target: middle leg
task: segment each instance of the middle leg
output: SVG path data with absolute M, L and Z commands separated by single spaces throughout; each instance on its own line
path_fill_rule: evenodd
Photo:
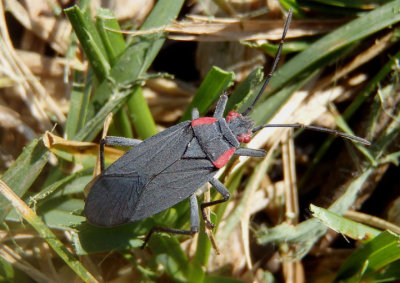
M 218 180 L 218 179 L 214 178 L 210 180 L 210 182 L 215 188 L 223 197 L 224 198 L 219 200 L 208 202 L 202 203 L 201 206 L 202 216 L 206 224 L 209 228 L 213 228 L 214 226 L 211 221 L 207 218 L 205 210 L 205 208 L 211 206 L 228 201 L 230 197 L 230 194 L 226 187 Z

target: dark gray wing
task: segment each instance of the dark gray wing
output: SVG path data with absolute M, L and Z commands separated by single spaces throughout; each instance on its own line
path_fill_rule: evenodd
M 97 226 L 110 227 L 123 224 L 129 222 L 139 197 L 141 191 L 145 184 L 145 179 L 135 172 L 131 174 L 99 176 L 92 181 L 88 186 L 92 186 L 91 190 L 85 203 L 84 212 L 88 222 Z
M 131 217 L 130 221 L 139 220 L 155 214 L 164 210 L 186 199 L 200 187 L 211 179 L 216 173 L 218 169 L 207 159 L 182 159 L 177 161 L 168 168 L 155 176 L 147 183 L 141 194 L 139 201 L 137 202 L 135 210 Z
M 190 121 L 186 121 L 171 127 L 158 134 L 155 135 L 144 141 L 132 149 L 107 168 L 107 170 L 102 174 L 118 174 L 136 172 L 150 176 L 156 175 L 167 168 L 176 161 L 181 158 L 193 136 L 193 130 L 190 125 Z
M 193 132 L 189 120 L 172 127 L 144 141 L 132 149 L 110 166 L 99 176 L 88 185 L 91 189 L 85 204 L 84 212 L 89 222 L 95 225 L 109 227 L 118 225 L 129 222 L 133 214 L 147 182 L 162 171 L 169 167 L 182 157 L 190 141 L 193 137 Z

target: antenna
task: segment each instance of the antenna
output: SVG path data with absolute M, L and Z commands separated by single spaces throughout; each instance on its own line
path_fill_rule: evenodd
M 273 127 L 280 127 L 299 128 L 314 131 L 322 132 L 338 136 L 347 139 L 355 141 L 365 145 L 371 145 L 371 143 L 367 140 L 356 136 L 345 134 L 345 133 L 330 129 L 326 128 L 319 127 L 313 126 L 308 126 L 301 124 L 265 124 L 267 125 L 262 125 L 255 128 L 251 131 L 254 133 L 262 129 L 262 128 Z
M 292 18 L 292 9 L 289 9 L 282 36 L 278 49 L 278 50 L 275 56 L 272 67 L 270 71 L 267 75 L 262 87 L 254 101 L 243 113 L 240 113 L 244 116 L 245 116 L 252 110 L 259 99 L 263 93 L 271 78 L 278 64 L 282 49 L 286 35 L 288 29 Z

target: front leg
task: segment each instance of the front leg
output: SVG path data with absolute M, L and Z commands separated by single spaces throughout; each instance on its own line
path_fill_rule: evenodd
M 123 137 L 109 136 L 108 136 L 100 140 L 100 160 L 101 172 L 103 172 L 105 168 L 104 153 L 104 147 L 105 145 L 118 146 L 135 146 L 142 142 L 141 140 L 128 138 Z
M 192 120 L 195 120 L 199 118 L 199 112 L 197 108 L 195 106 L 192 110 Z
M 217 103 L 217 105 L 215 111 L 213 115 L 214 118 L 222 118 L 224 113 L 225 109 L 228 99 L 227 95 L 224 93 L 225 94 L 221 95 Z
M 234 155 L 244 156 L 257 157 L 263 157 L 266 155 L 266 151 L 261 149 L 257 149 L 243 148 L 239 148 L 235 151 Z

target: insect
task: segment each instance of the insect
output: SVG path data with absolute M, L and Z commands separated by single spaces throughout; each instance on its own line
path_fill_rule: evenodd
M 249 142 L 253 134 L 265 127 L 282 127 L 303 128 L 335 134 L 365 144 L 370 144 L 366 140 L 329 129 L 295 124 L 272 124 L 255 127 L 251 118 L 247 116 L 254 106 L 266 87 L 277 65 L 283 44 L 293 13 L 289 11 L 279 47 L 270 72 L 267 76 L 262 88 L 251 106 L 242 113 L 230 111 L 225 119 L 223 115 L 228 98 L 225 94 L 219 98 L 213 117 L 200 117 L 197 109 L 192 109 L 192 120 L 183 122 L 167 129 L 143 141 L 119 137 L 108 136 L 100 141 L 100 151 L 101 173 L 88 185 L 90 192 L 86 201 L 84 211 L 89 223 L 97 226 L 110 227 L 140 220 L 161 212 L 186 199 L 190 200 L 190 230 L 183 230 L 164 227 L 153 227 L 145 239 L 144 246 L 154 232 L 163 232 L 192 235 L 199 231 L 199 216 L 198 203 L 194 192 L 204 184 L 208 182 L 222 195 L 222 199 L 204 203 L 200 205 L 204 221 L 209 227 L 213 227 L 212 223 L 207 219 L 204 208 L 224 202 L 230 198 L 230 193 L 220 181 L 214 177 L 217 171 L 229 161 L 233 155 L 257 157 L 265 157 L 266 151 L 257 149 L 241 148 L 240 144 Z M 133 148 L 106 169 L 104 163 L 104 145 L 125 146 L 133 146 Z

